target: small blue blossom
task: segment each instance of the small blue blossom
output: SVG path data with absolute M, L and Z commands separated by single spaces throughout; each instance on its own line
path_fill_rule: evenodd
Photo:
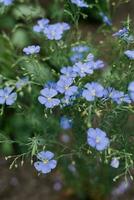
M 112 21 L 105 15 L 103 15 L 105 14 L 101 12 L 100 15 L 101 16 L 103 21 L 106 25 L 111 26 L 112 25 Z
M 123 29 L 121 29 L 117 32 L 112 35 L 120 38 L 121 38 L 127 35 L 128 37 L 128 30 L 125 26 Z
M 73 52 L 77 52 L 79 53 L 88 52 L 89 51 L 89 47 L 85 45 L 78 45 L 71 48 L 72 53 Z
M 0 0 L 0 3 L 2 3 L 6 6 L 8 6 L 12 4 L 13 2 L 13 0 Z
M 69 78 L 73 78 L 76 77 L 76 73 L 74 72 L 72 67 L 68 66 L 69 67 L 62 67 L 60 71 L 63 75 L 61 75 L 61 77 L 65 76 Z
M 25 47 L 23 50 L 23 51 L 26 55 L 30 55 L 39 53 L 40 51 L 40 46 L 36 45 L 38 46 L 32 45 L 31 46 Z
M 73 79 L 72 78 L 62 77 L 61 77 L 59 81 L 57 83 L 57 89 L 62 95 L 64 92 L 65 96 L 69 96 L 69 97 L 73 95 L 77 92 L 78 87 L 76 86 L 72 86 L 73 82 Z
M 43 29 L 45 30 L 43 31 L 46 37 L 50 40 L 60 40 L 62 38 L 64 31 L 69 30 L 70 28 L 70 26 L 66 23 L 62 22 L 64 23 L 57 23 L 49 25 Z
M 123 53 L 130 59 L 134 60 L 134 50 L 128 50 Z
M 55 89 L 56 91 L 57 83 L 53 81 L 49 81 L 43 86 L 50 89 Z
M 71 0 L 72 3 L 77 5 L 77 6 L 82 8 L 86 7 L 87 9 L 88 5 L 88 4 L 82 0 Z
M 73 63 L 79 62 L 79 61 L 83 60 L 84 56 L 82 53 L 77 53 L 73 54 L 70 58 L 70 61 Z
M 51 158 L 55 157 L 54 156 L 54 153 L 53 153 L 49 151 L 41 151 L 41 152 L 37 154 L 37 157 L 40 161 L 35 162 L 34 165 L 34 166 L 38 172 L 40 172 L 44 174 L 46 174 L 50 172 L 51 172 L 51 170 L 55 168 L 57 164 L 57 161 Z
M 24 77 L 20 79 L 16 82 L 16 87 L 17 89 L 21 89 L 23 86 L 27 85 L 29 81 L 29 77 L 25 76 L 27 77 Z
M 104 68 L 105 65 L 103 61 L 101 60 L 96 60 L 98 61 L 94 62 L 93 68 L 94 70 Z
M 45 105 L 46 108 L 52 108 L 60 104 L 60 100 L 56 98 L 53 98 L 58 94 L 56 90 L 51 88 L 45 88 L 41 90 L 40 93 L 41 94 L 38 98 L 39 102 L 44 105 Z
M 15 100 L 16 102 L 17 97 L 17 93 L 16 92 L 12 92 L 13 90 L 13 88 L 9 87 L 5 87 L 4 89 L 0 89 L 0 104 L 3 104 L 10 105 L 14 104 Z
M 95 97 L 102 97 L 103 96 L 103 92 L 104 90 L 103 85 L 102 87 L 99 83 L 95 82 L 91 82 L 93 83 L 87 83 L 85 86 L 86 89 L 83 90 L 82 95 L 87 101 L 94 101 L 95 99 Z
M 48 25 L 49 21 L 48 19 L 44 18 L 41 19 L 37 21 L 37 25 L 33 26 L 33 30 L 36 32 L 42 32 L 47 25 Z
M 72 127 L 72 119 L 66 117 L 66 116 L 62 116 L 64 117 L 61 117 L 60 122 L 60 127 L 65 130 L 73 128 Z
M 129 84 L 128 89 L 130 97 L 132 100 L 133 102 L 134 100 L 134 81 L 133 81 Z
M 118 104 L 120 104 L 124 102 L 127 103 L 131 103 L 131 100 L 128 94 L 124 94 L 124 92 L 116 90 L 114 90 L 111 95 L 111 99 L 114 101 Z
M 89 74 L 93 74 L 92 64 L 88 62 L 86 63 L 79 62 L 77 63 L 73 66 L 73 70 L 76 74 L 77 73 L 78 76 L 83 77 L 84 77 Z
M 101 151 L 107 149 L 110 143 L 109 138 L 107 137 L 105 132 L 98 128 L 94 129 L 95 128 L 89 128 L 87 132 L 87 141 L 90 146 L 98 150 L 99 151 Z
M 120 163 L 119 164 L 119 159 L 115 157 L 113 159 L 112 157 L 111 164 L 110 163 L 111 167 L 116 168 L 118 168 Z

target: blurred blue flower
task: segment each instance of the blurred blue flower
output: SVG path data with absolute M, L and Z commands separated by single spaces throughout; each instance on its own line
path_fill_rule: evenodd
M 102 60 L 98 60 L 94 62 L 93 67 L 94 70 L 104 68 L 105 65 L 103 61 Z
M 24 77 L 20 79 L 16 82 L 16 88 L 19 89 L 28 84 L 29 80 L 29 77 L 27 76 L 25 77 Z
M 43 86 L 50 89 L 55 89 L 56 91 L 57 83 L 53 81 L 49 81 Z
M 9 87 L 5 87 L 4 89 L 0 89 L 0 104 L 12 105 L 16 100 L 17 98 L 17 93 L 16 92 L 12 92 L 13 90 L 13 88 Z
M 60 40 L 62 38 L 64 31 L 69 30 L 70 28 L 70 27 L 67 23 L 61 22 L 62 23 L 57 23 L 49 25 L 43 29 L 45 30 L 43 31 L 46 36 L 49 40 Z
M 69 78 L 73 78 L 76 77 L 76 73 L 74 72 L 72 67 L 68 66 L 69 67 L 62 67 L 60 71 L 63 75 L 60 76 L 63 77 L 65 76 Z
M 83 77 L 84 77 L 89 74 L 93 74 L 92 63 L 91 62 L 89 63 L 90 62 L 85 63 L 79 62 L 75 64 L 74 63 L 73 70 L 76 74 L 77 73 L 78 76 Z
M 129 58 L 133 60 L 134 60 L 134 50 L 128 50 L 123 53 Z
M 73 47 L 72 46 L 71 51 L 74 52 L 80 53 L 87 52 L 89 51 L 89 47 L 85 45 L 77 45 Z
M 127 35 L 128 37 L 128 30 L 125 26 L 123 29 L 121 29 L 117 32 L 112 35 L 120 38 L 121 38 Z
M 23 52 L 27 55 L 36 54 L 40 52 L 40 46 L 36 45 L 38 46 L 32 45 L 31 46 L 25 47 L 23 50 Z
M 88 4 L 82 0 L 71 0 L 72 3 L 77 5 L 78 7 L 82 7 L 82 8 L 86 7 L 87 9 L 88 5 Z
M 12 4 L 13 2 L 13 0 L 0 0 L 0 3 L 2 3 L 6 6 L 8 6 Z
M 109 138 L 107 137 L 105 132 L 98 128 L 94 129 L 95 128 L 89 128 L 87 132 L 87 141 L 90 146 L 98 150 L 99 151 L 103 151 L 101 150 L 107 149 L 110 143 Z
M 132 100 L 133 102 L 134 100 L 134 81 L 133 81 L 129 84 L 128 89 L 130 97 Z
M 79 62 L 79 61 L 83 60 L 84 56 L 82 53 L 75 53 L 70 57 L 70 61 L 73 63 Z
M 72 127 L 72 119 L 69 118 L 65 116 L 63 116 L 62 118 L 61 116 L 60 123 L 60 127 L 65 130 L 73 128 Z
M 119 159 L 115 157 L 113 159 L 112 157 L 111 164 L 110 165 L 114 168 L 118 168 L 120 163 L 119 164 Z
M 103 93 L 104 89 L 103 86 L 96 82 L 91 82 L 93 83 L 87 83 L 85 86 L 86 89 L 83 90 L 82 95 L 87 101 L 94 101 L 95 99 L 95 97 L 103 97 Z
M 114 101 L 118 104 L 120 104 L 124 102 L 127 103 L 131 103 L 131 100 L 128 94 L 124 94 L 124 92 L 116 90 L 114 90 L 111 95 L 111 99 Z
M 37 21 L 37 25 L 33 26 L 33 30 L 36 32 L 42 32 L 47 25 L 48 25 L 49 21 L 48 19 L 44 18 L 41 19 Z
M 55 168 L 57 164 L 57 161 L 52 159 L 54 157 L 54 153 L 53 153 L 49 151 L 43 151 L 39 153 L 38 152 L 37 157 L 40 161 L 38 161 L 34 163 L 34 167 L 35 167 L 37 171 L 44 173 L 42 174 L 46 174 L 50 172 L 51 172 L 51 170 Z
M 71 86 L 73 83 L 73 79 L 71 78 L 65 77 L 61 77 L 57 83 L 57 89 L 62 95 L 64 92 L 65 96 L 70 96 L 74 95 L 77 91 L 78 87 L 76 86 Z
M 100 12 L 100 16 L 101 16 L 103 21 L 106 25 L 111 26 L 112 24 L 112 22 L 104 13 Z
M 41 90 L 40 93 L 41 94 L 38 98 L 39 102 L 42 104 L 46 106 L 46 108 L 52 108 L 60 104 L 60 100 L 56 98 L 52 98 L 54 97 L 58 94 L 56 90 L 51 88 L 45 88 Z

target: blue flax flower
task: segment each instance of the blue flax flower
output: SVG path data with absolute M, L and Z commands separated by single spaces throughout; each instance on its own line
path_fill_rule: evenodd
M 69 30 L 70 28 L 70 27 L 67 23 L 61 22 L 63 23 L 57 23 L 49 25 L 43 29 L 45 30 L 43 31 L 46 37 L 50 40 L 60 40 L 62 38 L 64 31 Z
M 86 63 L 79 62 L 77 63 L 73 66 L 73 70 L 76 74 L 77 73 L 78 76 L 83 77 L 84 77 L 89 74 L 93 74 L 92 64 L 88 62 Z
M 114 157 L 113 157 L 111 161 L 111 165 L 110 163 L 111 167 L 116 168 L 118 168 L 120 163 L 118 158 Z
M 104 90 L 103 86 L 96 82 L 91 82 L 93 83 L 87 83 L 85 86 L 86 89 L 83 90 L 82 95 L 87 101 L 94 101 L 95 99 L 95 97 L 102 97 L 103 96 L 103 92 Z
M 82 8 L 86 7 L 87 9 L 88 5 L 88 4 L 82 0 L 71 0 L 72 3 L 77 5 L 78 7 L 82 7 Z
M 69 67 L 62 67 L 60 71 L 63 75 L 60 76 L 63 77 L 64 77 L 64 76 L 69 78 L 73 78 L 76 77 L 76 73 L 74 72 L 72 67 L 68 66 Z
M 46 174 L 50 172 L 51 172 L 51 170 L 55 168 L 57 164 L 57 161 L 51 158 L 55 157 L 54 156 L 54 153 L 53 153 L 49 151 L 41 151 L 41 152 L 37 154 L 37 158 L 41 161 L 38 161 L 34 163 L 34 167 L 35 167 L 37 171 L 44 173 L 42 174 Z
M 105 132 L 98 128 L 94 129 L 95 128 L 89 128 L 87 132 L 87 141 L 90 146 L 98 150 L 99 151 L 100 151 L 104 150 L 108 148 L 110 142 L 108 137 L 107 137 Z
M 133 81 L 129 84 L 128 89 L 129 93 L 132 100 L 133 102 L 134 100 L 134 81 Z
M 123 53 L 130 59 L 134 60 L 134 50 L 128 50 Z
M 61 77 L 57 83 L 57 89 L 62 95 L 64 92 L 65 96 L 69 96 L 69 97 L 73 95 L 77 92 L 78 87 L 76 86 L 72 86 L 73 82 L 73 79 L 72 78 L 62 77 Z
M 38 46 L 32 45 L 31 46 L 25 47 L 23 50 L 23 51 L 26 55 L 30 55 L 39 53 L 40 51 L 40 46 L 36 45 Z
M 57 84 L 56 82 L 52 81 L 48 81 L 44 86 L 45 88 L 54 89 L 56 90 Z
M 125 26 L 123 29 L 121 29 L 117 32 L 112 35 L 120 38 L 121 38 L 125 36 L 126 38 L 126 34 L 128 37 L 128 30 Z
M 48 19 L 44 18 L 41 19 L 37 21 L 37 25 L 33 26 L 33 30 L 36 32 L 43 32 L 44 28 L 48 25 L 49 21 Z
M 128 94 L 124 94 L 124 92 L 116 90 L 114 90 L 111 95 L 111 99 L 114 101 L 118 104 L 120 104 L 124 102 L 127 103 L 131 103 L 131 100 Z
M 16 92 L 12 92 L 13 90 L 13 88 L 9 87 L 5 87 L 4 89 L 0 89 L 0 104 L 12 105 L 16 100 L 17 98 L 17 93 Z
M 85 45 L 77 45 L 71 48 L 72 53 L 73 52 L 77 52 L 79 53 L 88 52 L 89 51 L 89 47 Z
M 2 3 L 6 6 L 8 6 L 12 4 L 13 2 L 13 0 L 0 0 L 0 3 Z
M 65 130 L 73 128 L 72 127 L 72 119 L 66 117 L 66 116 L 62 116 L 64 117 L 61 117 L 60 122 L 60 127 Z
M 75 53 L 70 57 L 70 61 L 73 63 L 79 62 L 79 61 L 83 60 L 84 56 L 82 53 Z
M 41 94 L 38 98 L 39 102 L 44 105 L 47 107 L 45 108 L 52 108 L 60 104 L 60 100 L 56 98 L 53 98 L 58 94 L 56 90 L 51 88 L 45 88 L 41 90 L 40 93 Z

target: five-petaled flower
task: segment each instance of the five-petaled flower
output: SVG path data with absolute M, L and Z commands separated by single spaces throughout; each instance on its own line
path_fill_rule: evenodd
M 54 153 L 53 153 L 49 151 L 41 151 L 41 152 L 37 154 L 37 158 L 41 161 L 38 161 L 34 163 L 34 167 L 35 167 L 37 171 L 44 173 L 42 174 L 46 174 L 50 172 L 51 172 L 51 170 L 55 168 L 57 164 L 57 161 L 51 158 L 55 157 L 54 156 Z
M 77 93 L 77 91 L 78 87 L 73 85 L 72 87 L 73 81 L 73 79 L 72 78 L 62 77 L 61 77 L 57 83 L 57 89 L 62 95 L 64 92 L 65 96 L 71 96 Z
M 26 55 L 30 55 L 39 53 L 40 51 L 40 46 L 39 45 L 35 46 L 36 45 L 30 45 L 32 46 L 25 47 L 23 50 L 23 51 Z
M 107 137 L 105 132 L 98 128 L 94 129 L 95 128 L 89 128 L 87 132 L 87 141 L 90 146 L 98 150 L 99 151 L 101 151 L 108 148 L 110 142 L 108 137 Z
M 16 92 L 12 92 L 13 90 L 13 88 L 9 87 L 5 87 L 4 89 L 0 89 L 0 104 L 12 105 L 16 100 L 17 98 L 17 93 Z
M 44 105 L 47 107 L 45 108 L 52 108 L 60 104 L 60 100 L 58 98 L 54 98 L 58 93 L 55 89 L 49 88 L 45 88 L 41 90 L 40 93 L 41 94 L 38 98 L 39 102 Z
M 91 83 L 87 83 L 85 86 L 86 89 L 83 90 L 82 95 L 87 101 L 94 101 L 95 99 L 95 97 L 102 97 L 103 95 L 104 88 L 98 83 L 97 82 L 93 82 Z

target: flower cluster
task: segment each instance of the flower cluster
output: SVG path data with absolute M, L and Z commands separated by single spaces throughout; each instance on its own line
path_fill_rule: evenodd
M 130 34 L 128 28 L 124 27 L 117 32 L 112 35 L 118 38 L 122 39 L 127 42 L 130 43 L 132 43 L 134 40 L 134 36 Z
M 72 3 L 77 5 L 77 6 L 82 8 L 86 7 L 87 9 L 88 5 L 88 4 L 82 0 L 71 0 Z
M 16 92 L 13 92 L 13 88 L 9 87 L 5 87 L 4 89 L 0 89 L 0 104 L 3 104 L 10 105 L 14 104 L 15 100 L 16 102 L 17 96 Z
M 59 22 L 54 24 L 49 24 L 50 21 L 47 19 L 43 18 L 43 19 L 38 20 L 36 25 L 32 27 L 34 28 L 33 29 L 35 32 L 42 33 L 48 38 L 46 39 L 53 40 L 60 40 L 62 38 L 64 31 L 69 30 L 70 28 L 69 24 L 63 22 Z

